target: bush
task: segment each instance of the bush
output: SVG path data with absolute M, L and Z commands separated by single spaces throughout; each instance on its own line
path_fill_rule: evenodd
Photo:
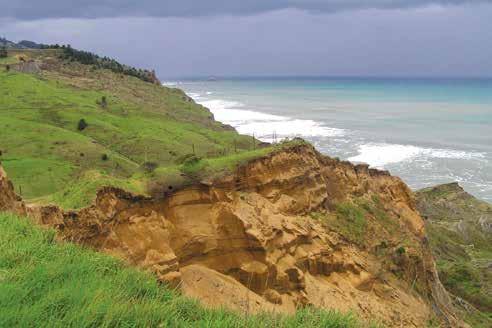
M 104 96 L 102 96 L 100 103 L 99 103 L 102 108 L 106 108 L 108 104 L 107 101 L 106 97 Z
M 158 166 L 158 164 L 154 162 L 146 162 L 142 164 L 142 167 L 145 172 L 150 173 L 154 171 Z
M 207 161 L 202 161 L 202 158 L 194 155 L 191 155 L 185 159 L 181 167 L 181 171 L 188 176 L 194 178 L 198 178 L 201 172 L 202 173 L 203 173 L 207 166 Z
M 84 120 L 86 119 L 80 119 L 78 123 L 78 127 L 76 128 L 80 131 L 83 131 L 88 125 L 88 123 Z
M 107 161 L 109 158 L 107 154 L 102 154 L 101 158 L 103 161 Z
M 9 55 L 8 54 L 7 50 L 5 46 L 2 46 L 0 49 L 0 58 L 5 58 Z
M 202 159 L 194 154 L 188 154 L 178 157 L 175 162 L 177 164 L 181 164 L 185 165 L 188 164 L 192 164 L 200 161 Z

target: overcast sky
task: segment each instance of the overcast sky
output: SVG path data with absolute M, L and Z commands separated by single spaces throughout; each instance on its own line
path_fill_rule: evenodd
M 492 76 L 492 0 L 231 0 L 84 0 L 76 2 L 63 0 L 0 0 L 0 35 L 15 41 L 25 39 L 46 43 L 60 43 L 114 57 L 125 63 L 140 67 L 155 68 L 161 79 L 191 76 L 325 75 L 390 76 Z

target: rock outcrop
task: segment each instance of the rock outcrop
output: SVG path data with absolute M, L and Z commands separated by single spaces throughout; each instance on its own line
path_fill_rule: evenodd
M 187 295 L 198 298 L 207 306 L 225 306 L 248 314 L 261 311 L 290 312 L 301 306 L 353 310 L 368 320 L 378 320 L 391 327 L 423 327 L 431 320 L 439 320 L 448 327 L 465 326 L 456 316 L 449 296 L 440 282 L 426 237 L 424 223 L 417 211 L 412 192 L 401 180 L 384 172 L 322 156 L 311 146 L 299 145 L 277 151 L 241 166 L 234 174 L 178 190 L 159 199 L 136 196 L 115 188 L 101 189 L 93 206 L 77 211 L 63 211 L 56 207 L 28 207 L 29 215 L 39 224 L 55 227 L 61 239 L 80 243 L 119 257 L 134 265 L 151 270 L 159 279 L 180 288 Z
M 10 180 L 8 180 L 6 173 L 0 164 L 0 211 L 10 211 L 15 212 L 21 214 L 25 214 L 25 207 L 23 202 L 21 198 L 15 194 L 14 187 Z

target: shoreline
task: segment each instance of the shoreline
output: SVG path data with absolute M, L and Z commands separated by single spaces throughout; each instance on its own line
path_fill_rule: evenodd
M 492 184 L 470 178 L 470 174 L 460 176 L 451 170 L 440 172 L 436 162 L 441 164 L 449 162 L 456 166 L 463 165 L 463 161 L 472 162 L 476 165 L 488 165 L 488 152 L 435 147 L 411 143 L 396 143 L 385 140 L 372 140 L 359 136 L 357 131 L 349 129 L 330 127 L 321 122 L 309 119 L 302 119 L 270 113 L 254 109 L 242 102 L 233 100 L 222 92 L 210 91 L 198 92 L 194 82 L 191 86 L 186 82 L 164 82 L 164 86 L 181 88 L 196 102 L 206 107 L 213 113 L 216 120 L 232 126 L 241 134 L 253 136 L 262 141 L 271 142 L 287 138 L 299 137 L 304 138 L 312 143 L 323 153 L 356 163 L 367 163 L 372 167 L 391 171 L 395 175 L 400 176 L 415 191 L 432 186 L 454 182 L 460 183 L 464 188 L 475 196 L 485 201 L 492 202 Z M 433 172 L 424 173 L 415 172 L 417 168 L 407 168 L 412 164 L 416 166 L 421 165 L 422 171 L 433 165 Z M 210 82 L 210 87 L 217 89 L 216 82 Z

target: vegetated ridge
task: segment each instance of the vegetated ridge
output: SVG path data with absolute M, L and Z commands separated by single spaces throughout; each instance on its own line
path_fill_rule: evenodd
M 426 219 L 427 232 L 432 249 L 437 261 L 437 266 L 440 278 L 446 288 L 455 295 L 455 302 L 464 317 L 475 327 L 492 327 L 492 205 L 475 198 L 466 192 L 456 183 L 451 183 L 424 189 L 416 193 L 418 209 Z

